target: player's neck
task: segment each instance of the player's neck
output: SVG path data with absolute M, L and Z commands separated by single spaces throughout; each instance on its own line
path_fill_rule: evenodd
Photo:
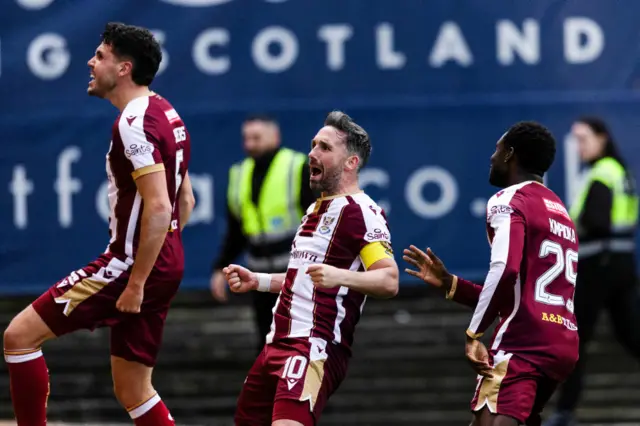
M 523 171 L 519 171 L 511 180 L 508 186 L 517 185 L 524 182 L 533 181 L 543 184 L 543 178 L 539 175 Z
M 333 198 L 346 195 L 354 194 L 361 191 L 360 187 L 356 182 L 351 184 L 347 184 L 338 186 L 335 190 L 331 191 L 323 192 L 321 194 L 321 198 L 325 199 L 326 198 Z
M 109 101 L 120 111 L 122 112 L 129 103 L 133 100 L 140 97 L 145 96 L 149 96 L 154 93 L 146 86 L 134 86 L 132 87 L 127 87 L 120 90 L 116 88 L 108 97 Z

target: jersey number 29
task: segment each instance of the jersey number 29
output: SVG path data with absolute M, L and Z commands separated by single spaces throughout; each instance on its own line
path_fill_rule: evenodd
M 572 314 L 574 310 L 573 297 L 565 301 L 563 297 L 559 295 L 555 295 L 546 291 L 546 287 L 559 277 L 560 274 L 564 272 L 565 277 L 568 282 L 575 287 L 576 284 L 577 272 L 574 265 L 578 260 L 578 253 L 568 248 L 565 252 L 559 243 L 548 240 L 544 240 L 541 245 L 538 253 L 540 258 L 545 258 L 550 255 L 555 255 L 556 262 L 552 266 L 536 280 L 535 295 L 535 300 L 548 305 L 557 306 L 565 306 Z

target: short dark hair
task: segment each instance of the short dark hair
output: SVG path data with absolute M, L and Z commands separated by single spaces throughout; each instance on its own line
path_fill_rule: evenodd
M 105 29 L 101 37 L 103 43 L 110 46 L 117 57 L 130 59 L 133 63 L 132 74 L 132 79 L 135 84 L 142 86 L 147 86 L 151 84 L 155 77 L 162 59 L 162 52 L 159 44 L 152 34 L 148 29 L 116 22 L 111 22 L 106 24 Z
M 523 121 L 515 124 L 511 127 L 503 137 L 504 144 L 508 147 L 512 147 L 516 155 L 519 166 L 525 171 L 542 176 L 548 171 L 554 161 L 556 150 L 556 142 L 554 137 L 550 131 L 544 126 L 539 123 L 532 121 Z
M 356 154 L 360 159 L 359 169 L 365 166 L 371 154 L 372 147 L 369 136 L 363 128 L 352 120 L 352 118 L 345 113 L 340 111 L 332 111 L 327 116 L 323 125 L 333 127 L 345 133 L 346 135 L 346 144 L 348 152 Z

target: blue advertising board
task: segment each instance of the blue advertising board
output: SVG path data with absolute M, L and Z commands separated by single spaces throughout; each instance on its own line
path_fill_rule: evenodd
M 269 112 L 280 121 L 284 145 L 306 152 L 327 111 L 344 109 L 370 132 L 373 144 L 372 159 L 360 178 L 363 188 L 387 210 L 396 254 L 410 244 L 432 247 L 453 271 L 481 281 L 488 267 L 489 253 L 484 226 L 485 201 L 496 191 L 487 182 L 489 159 L 499 136 L 515 121 L 533 119 L 545 123 L 558 138 L 558 156 L 546 183 L 569 203 L 580 170 L 571 139 L 567 137 L 573 119 L 584 113 L 599 114 L 609 121 L 622 150 L 635 171 L 640 170 L 640 152 L 635 141 L 640 109 L 639 25 L 640 4 L 632 0 L 605 2 L 590 0 L 507 2 L 466 1 L 300 0 L 86 0 L 78 3 L 59 0 L 13 0 L 3 3 L 0 18 L 0 125 L 4 143 L 0 155 L 0 292 L 39 292 L 104 251 L 108 240 L 105 156 L 109 146 L 111 126 L 119 111 L 107 102 L 86 96 L 89 73 L 86 63 L 92 56 L 106 21 L 120 21 L 150 27 L 163 46 L 164 61 L 152 88 L 170 100 L 185 121 L 192 137 L 191 174 L 198 206 L 184 234 L 187 267 L 183 288 L 206 287 L 211 261 L 220 248 L 225 229 L 225 195 L 229 165 L 243 157 L 239 127 L 248 112 Z

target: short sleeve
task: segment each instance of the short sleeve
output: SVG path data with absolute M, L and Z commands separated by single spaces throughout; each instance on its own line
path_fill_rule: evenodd
M 165 170 L 160 149 L 159 142 L 158 133 L 156 129 L 156 121 L 151 116 L 142 114 L 138 116 L 130 116 L 123 114 L 119 122 L 118 128 L 124 148 L 124 155 L 130 161 L 133 166 L 132 177 L 136 179 L 146 174 Z
M 372 265 L 382 259 L 393 259 L 393 250 L 391 244 L 391 237 L 388 225 L 382 209 L 378 206 L 368 206 L 360 205 L 364 223 L 364 232 L 360 240 L 360 250 L 359 254 L 363 264 L 367 270 Z

